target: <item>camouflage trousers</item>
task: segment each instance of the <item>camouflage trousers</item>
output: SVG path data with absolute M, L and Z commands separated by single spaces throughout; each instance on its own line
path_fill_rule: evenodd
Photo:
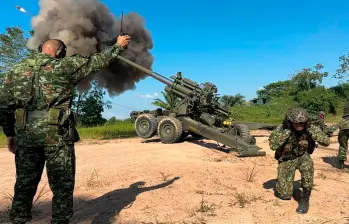
M 43 171 L 46 161 L 46 169 L 50 188 L 53 194 L 52 203 L 52 224 L 62 224 L 69 223 L 69 219 L 73 213 L 73 194 L 75 182 L 75 150 L 73 144 L 59 147 L 58 146 L 39 148 L 25 147 L 18 147 L 17 145 L 15 158 L 16 168 L 16 181 L 14 189 L 14 196 L 10 213 L 10 218 L 13 223 L 24 223 L 30 221 L 32 218 L 32 205 L 33 199 L 37 191 L 37 188 L 42 176 Z
M 349 135 L 349 129 L 342 129 L 344 130 L 340 130 L 338 136 L 338 141 L 339 145 L 338 156 L 337 155 L 338 160 L 347 160 L 348 143 Z
M 293 194 L 293 184 L 295 173 L 298 168 L 301 174 L 301 185 L 303 189 L 307 189 L 311 191 L 313 186 L 314 168 L 314 164 L 312 159 L 308 153 L 303 155 L 292 160 L 284 161 L 279 163 L 277 171 L 278 171 L 277 175 L 276 192 L 279 196 L 287 198 L 291 198 Z

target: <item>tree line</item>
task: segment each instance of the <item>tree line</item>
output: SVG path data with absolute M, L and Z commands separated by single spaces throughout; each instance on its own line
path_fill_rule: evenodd
M 340 66 L 332 77 L 338 79 L 338 84 L 334 86 L 327 88 L 323 85 L 323 79 L 329 76 L 329 72 L 323 71 L 324 66 L 320 63 L 310 68 L 305 68 L 292 75 L 289 79 L 273 82 L 256 91 L 256 98 L 263 99 L 268 103 L 264 104 L 251 105 L 244 96 L 239 93 L 232 95 L 224 95 L 220 97 L 219 102 L 221 106 L 230 111 L 232 120 L 238 120 L 256 122 L 276 123 L 281 122 L 288 109 L 295 107 L 304 107 L 312 116 L 316 116 L 317 112 L 324 111 L 327 115 L 340 117 L 342 115 L 344 103 L 348 100 L 349 94 L 349 85 L 345 79 L 348 77 L 349 65 L 349 55 L 340 56 Z M 178 97 L 162 91 L 163 99 L 157 98 L 151 104 L 169 110 L 175 107 L 179 101 Z

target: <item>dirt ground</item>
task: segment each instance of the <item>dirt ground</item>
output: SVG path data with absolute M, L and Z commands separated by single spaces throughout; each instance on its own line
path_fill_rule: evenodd
M 169 145 L 162 144 L 157 138 L 147 143 L 142 143 L 142 139 L 136 138 L 105 141 L 85 141 L 76 145 L 77 166 L 74 213 L 71 223 L 122 223 L 126 224 L 175 223 L 212 223 L 216 224 L 241 223 L 279 223 L 313 223 L 340 224 L 349 223 L 349 171 L 348 166 L 342 171 L 335 168 L 335 158 L 338 148 L 337 137 L 332 138 L 333 142 L 328 148 L 318 147 L 312 156 L 315 163 L 315 186 L 311 197 L 309 214 L 300 215 L 295 212 L 299 200 L 300 174 L 296 172 L 294 199 L 287 201 L 277 200 L 273 194 L 275 183 L 277 163 L 273 158 L 274 154 L 268 147 L 267 137 L 257 137 L 257 145 L 267 152 L 267 157 L 238 158 L 235 153 L 226 153 L 217 149 L 216 143 L 212 141 L 190 139 L 180 143 Z M 0 223 L 8 223 L 7 214 L 15 180 L 14 156 L 5 149 L 0 149 L 0 167 L 1 171 L 0 184 L 2 191 L 0 198 Z M 44 173 L 35 199 L 33 224 L 50 223 L 52 194 L 48 187 L 46 174 Z M 267 134 L 260 131 L 251 134 Z

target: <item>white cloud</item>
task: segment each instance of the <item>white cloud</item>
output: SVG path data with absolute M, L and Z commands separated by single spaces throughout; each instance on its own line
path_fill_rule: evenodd
M 155 92 L 154 94 L 141 94 L 137 93 L 137 96 L 141 98 L 146 98 L 151 99 L 155 98 L 159 96 L 159 94 Z

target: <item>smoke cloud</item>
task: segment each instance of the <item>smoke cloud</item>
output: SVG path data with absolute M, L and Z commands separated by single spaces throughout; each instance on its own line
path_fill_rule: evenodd
M 104 4 L 97 0 L 39 0 L 40 9 L 39 14 L 32 18 L 31 24 L 36 34 L 27 42 L 28 48 L 35 49 L 39 46 L 41 42 L 51 38 L 61 39 L 67 46 L 67 56 L 74 54 L 80 54 L 84 56 L 91 55 L 102 50 L 116 42 L 117 37 L 121 31 L 121 16 L 117 19 Z M 110 95 L 113 96 L 120 94 L 127 90 L 135 89 L 135 84 L 146 77 L 147 75 L 117 60 L 106 69 L 104 69 L 79 83 L 78 87 L 79 91 L 87 91 L 91 86 L 90 82 L 95 79 L 101 87 L 105 87 Z M 153 48 L 153 44 L 150 32 L 145 27 L 145 21 L 141 16 L 136 13 L 124 14 L 122 25 L 122 32 L 128 33 L 131 37 L 131 41 L 127 49 L 121 55 L 144 67 L 151 69 L 154 59 L 152 55 L 149 51 Z

